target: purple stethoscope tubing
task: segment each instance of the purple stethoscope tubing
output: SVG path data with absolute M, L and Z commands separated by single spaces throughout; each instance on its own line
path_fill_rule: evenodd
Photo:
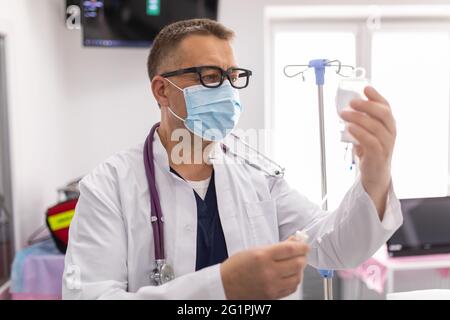
M 153 140 L 156 129 L 160 126 L 160 122 L 157 122 L 151 129 L 144 146 L 144 163 L 146 175 L 150 196 L 151 226 L 152 224 L 154 242 L 155 256 L 155 260 L 165 260 L 164 247 L 164 242 L 163 217 L 158 192 L 156 187 L 155 170 L 153 158 Z

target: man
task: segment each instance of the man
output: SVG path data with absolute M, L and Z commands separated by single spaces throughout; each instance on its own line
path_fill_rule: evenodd
M 150 276 L 155 265 L 155 219 L 150 219 L 150 195 L 144 160 L 144 145 L 115 155 L 99 166 L 80 182 L 81 194 L 71 226 L 63 283 L 63 298 L 112 299 L 249 299 L 295 297 L 307 263 L 319 268 L 341 269 L 355 267 L 373 254 L 402 223 L 401 210 L 391 184 L 390 166 L 396 132 L 395 123 L 388 103 L 375 89 L 368 87 L 365 91 L 368 100 L 354 100 L 351 104 L 353 110 L 341 114 L 349 124 L 349 130 L 358 142 L 355 148 L 360 161 L 360 176 L 348 192 L 337 210 L 333 212 L 325 212 L 288 186 L 282 178 L 270 176 L 245 163 L 241 163 L 220 147 L 220 140 L 235 127 L 241 108 L 237 91 L 248 84 L 252 72 L 237 67 L 230 42 L 234 33 L 217 22 L 204 19 L 177 22 L 165 27 L 155 39 L 148 61 L 148 70 L 153 94 L 160 107 L 161 122 L 155 133 L 147 142 L 151 146 L 158 197 L 163 214 L 164 248 L 166 262 L 173 268 L 175 279 L 155 287 Z M 188 147 L 178 151 L 179 141 L 172 137 L 180 131 L 187 132 Z M 298 230 L 305 230 L 309 236 L 308 243 L 293 240 L 291 236 Z M 198 149 L 207 156 L 193 162 Z

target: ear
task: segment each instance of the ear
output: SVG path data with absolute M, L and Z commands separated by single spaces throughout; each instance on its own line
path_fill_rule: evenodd
M 154 76 L 151 82 L 151 89 L 156 100 L 160 106 L 168 106 L 169 104 L 165 82 L 163 77 L 156 75 L 158 76 Z

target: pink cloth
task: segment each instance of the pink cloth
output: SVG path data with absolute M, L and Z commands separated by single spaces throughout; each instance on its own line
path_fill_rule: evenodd
M 368 288 L 373 290 L 380 294 L 384 293 L 384 287 L 386 282 L 386 278 L 387 270 L 386 266 L 381 263 L 375 259 L 371 258 L 356 268 L 352 269 L 338 271 L 338 275 L 342 278 L 346 279 L 356 277 L 362 280 L 368 287 Z
M 406 265 L 412 262 L 417 263 L 417 262 L 440 261 L 450 261 L 450 254 L 441 254 L 417 256 L 399 257 L 389 257 L 385 248 L 379 251 L 371 258 L 356 268 L 352 269 L 338 271 L 338 275 L 342 278 L 347 279 L 356 277 L 362 280 L 368 287 L 368 288 L 373 290 L 380 294 L 384 293 L 385 286 L 387 278 L 388 267 L 401 264 Z M 449 268 L 437 269 L 441 277 L 448 277 L 450 273 Z
M 60 297 L 62 289 L 62 279 L 64 267 L 64 255 L 39 255 L 35 256 L 28 256 L 24 264 L 23 277 L 23 293 L 28 293 L 37 295 L 41 295 L 44 297 Z
M 43 249 L 32 251 L 33 247 L 22 250 L 22 254 L 17 254 L 14 260 L 10 291 L 11 299 L 16 300 L 61 300 L 62 279 L 64 268 L 64 255 L 58 252 L 49 250 L 42 243 L 34 246 Z M 54 246 L 51 239 L 47 244 Z
M 55 295 L 38 294 L 34 293 L 12 293 L 11 295 L 11 299 L 14 300 L 61 300 L 61 296 Z

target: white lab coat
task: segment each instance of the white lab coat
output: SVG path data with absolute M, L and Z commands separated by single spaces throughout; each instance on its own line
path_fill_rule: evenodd
M 71 225 L 63 279 L 63 299 L 226 299 L 221 280 L 219 264 L 195 272 L 196 260 L 197 215 L 196 202 L 191 185 L 170 172 L 167 155 L 156 133 L 154 141 L 154 157 L 157 187 L 164 217 L 165 252 L 168 263 L 174 268 L 176 279 L 161 286 L 150 286 L 150 276 L 154 261 L 154 244 L 150 219 L 150 201 L 144 166 L 142 145 L 116 155 L 101 164 L 80 182 L 81 195 Z M 231 156 L 216 148 L 213 160 L 218 207 L 229 257 L 246 248 L 276 243 L 303 229 L 308 232 L 311 249 L 307 262 L 314 267 L 338 269 L 355 267 L 371 256 L 393 233 L 403 223 L 400 205 L 391 186 L 383 222 L 379 218 L 375 206 L 358 179 L 346 195 L 338 209 L 333 212 L 325 212 L 289 186 L 283 179 L 266 177 L 263 173 L 245 164 L 229 163 Z

